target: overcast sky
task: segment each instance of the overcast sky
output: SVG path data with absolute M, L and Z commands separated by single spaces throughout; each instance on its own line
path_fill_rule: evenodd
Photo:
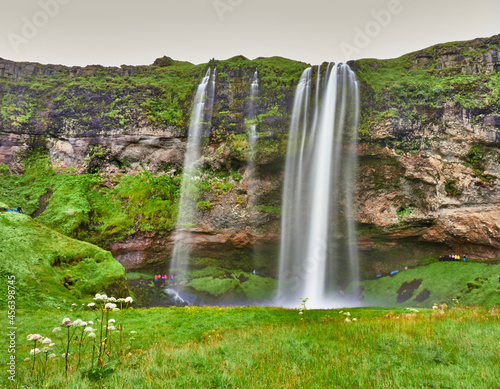
M 109 66 L 149 64 L 159 57 L 166 56 L 195 63 L 205 63 L 212 58 L 226 59 L 236 55 L 243 55 L 251 59 L 276 55 L 315 64 L 325 61 L 342 61 L 361 58 L 391 58 L 439 43 L 492 36 L 500 33 L 500 0 L 347 0 L 343 1 L 321 0 L 51 0 L 0 0 L 0 57 L 11 60 L 70 65 L 100 64 Z

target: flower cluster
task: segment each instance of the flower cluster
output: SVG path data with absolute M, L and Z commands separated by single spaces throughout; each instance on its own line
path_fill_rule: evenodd
M 338 312 L 342 314 L 343 314 L 345 317 L 346 315 L 345 322 L 353 322 L 357 321 L 357 318 L 352 318 L 351 320 L 350 316 L 351 316 L 350 312 L 345 312 L 341 310 L 341 311 Z
M 134 302 L 133 301 L 132 297 L 120 298 L 117 299 L 113 297 L 109 297 L 105 294 L 101 294 L 97 293 L 94 298 L 95 301 L 100 304 L 104 304 L 104 309 L 116 311 L 123 309 L 123 304 L 127 305 Z M 91 302 L 88 307 L 95 309 L 97 304 Z M 117 307 L 117 302 L 120 304 L 120 308 Z
M 35 369 L 38 364 L 46 371 L 49 360 L 61 355 L 65 361 L 66 375 L 70 372 L 70 364 L 74 359 L 77 370 L 81 365 L 86 351 L 91 347 L 91 369 L 96 361 L 98 367 L 103 367 L 106 356 L 110 362 L 114 356 L 124 358 L 126 349 L 131 350 L 134 331 L 129 332 L 130 346 L 123 347 L 123 325 L 121 321 L 125 313 L 118 315 L 117 320 L 108 317 L 115 311 L 126 310 L 133 301 L 132 297 L 121 298 L 109 297 L 105 294 L 97 293 L 94 298 L 94 302 L 87 304 L 90 309 L 100 311 L 97 320 L 97 328 L 93 328 L 94 322 L 90 320 L 73 319 L 66 317 L 52 330 L 53 336 L 58 338 L 63 344 L 64 349 L 60 351 L 57 355 L 52 348 L 55 344 L 50 338 L 37 334 L 29 334 L 26 340 L 35 342 L 30 349 L 30 357 L 24 361 L 32 361 L 31 371 L 35 373 Z M 76 303 L 71 307 L 78 307 Z M 119 342 L 119 347 L 115 347 Z
M 39 334 L 30 334 L 26 337 L 28 341 L 34 341 L 34 348 L 30 350 L 30 355 L 33 355 L 33 368 L 34 370 L 35 363 L 35 359 L 38 354 L 42 353 L 46 354 L 46 358 L 47 359 L 48 357 L 53 358 L 47 355 L 49 352 L 53 351 L 52 347 L 55 345 L 50 338 L 46 337 L 45 338 Z M 36 347 L 38 341 L 44 345 L 46 346 L 42 347 L 43 348 Z M 29 360 L 29 358 L 28 358 L 24 360 Z
M 308 299 L 309 298 L 301 298 L 301 304 L 299 306 L 299 315 L 303 315 L 305 314 L 303 313 L 307 310 L 306 306 L 306 303 Z M 301 321 L 304 322 L 304 318 L 305 317 L 301 316 Z

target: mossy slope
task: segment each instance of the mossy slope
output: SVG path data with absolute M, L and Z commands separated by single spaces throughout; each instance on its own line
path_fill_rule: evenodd
M 428 265 L 402 271 L 394 276 L 387 276 L 372 280 L 366 280 L 359 283 L 364 288 L 359 300 L 363 305 L 394 306 L 430 307 L 435 303 L 439 304 L 444 303 L 451 305 L 456 303 L 467 306 L 500 306 L 500 284 L 498 278 L 500 274 L 500 264 L 475 263 L 469 262 L 437 262 Z
M 7 278 L 10 274 L 15 276 L 16 299 L 16 307 L 22 308 L 67 306 L 85 297 L 90 297 L 95 293 L 107 290 L 112 291 L 116 295 L 123 295 L 127 293 L 124 270 L 122 266 L 114 259 L 110 253 L 88 243 L 78 241 L 60 234 L 53 230 L 34 221 L 27 215 L 15 213 L 0 213 L 0 235 L 2 239 L 0 243 L 0 277 L 3 287 L 7 289 Z M 74 284 L 68 288 L 63 285 L 64 280 L 70 277 Z M 5 300 L 7 295 L 6 291 L 0 295 L 0 300 Z

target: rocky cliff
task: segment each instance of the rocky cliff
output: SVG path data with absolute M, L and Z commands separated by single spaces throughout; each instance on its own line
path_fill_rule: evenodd
M 170 257 L 175 233 L 192 242 L 195 264 L 219 263 L 247 270 L 256 269 L 274 276 L 280 229 L 280 212 L 284 154 L 295 87 L 305 64 L 279 58 L 249 60 L 239 57 L 197 66 L 163 57 L 150 66 L 111 68 L 92 66 L 84 68 L 29 64 L 0 60 L 0 162 L 10 166 L 10 172 L 21 175 L 27 164 L 20 162 L 38 148 L 46 149 L 56 172 L 75 179 L 71 198 L 64 195 L 67 182 L 54 178 L 37 181 L 35 193 L 20 192 L 17 201 L 50 226 L 107 248 L 129 269 L 165 269 Z M 362 107 L 360 129 L 356 219 L 359 225 L 360 247 L 366 276 L 402 263 L 415 263 L 423 256 L 451 251 L 479 258 L 500 257 L 500 74 L 499 55 L 500 35 L 490 38 L 439 45 L 392 60 L 361 60 L 349 63 L 359 77 Z M 209 66 L 218 70 L 213 120 L 203 150 L 205 173 L 200 179 L 197 224 L 188 231 L 173 231 L 176 199 L 192 102 L 197 85 Z M 260 81 L 257 124 L 256 175 L 251 178 L 247 164 L 249 146 L 245 132 L 251 76 L 257 68 Z M 68 206 L 55 207 L 62 201 L 70 202 L 78 213 L 67 212 Z M 87 176 L 95 177 L 83 186 L 82 179 Z

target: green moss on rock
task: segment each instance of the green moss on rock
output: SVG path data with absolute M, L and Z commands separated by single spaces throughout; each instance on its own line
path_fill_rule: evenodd
M 113 257 L 110 253 L 91 244 L 79 241 L 62 235 L 51 229 L 36 222 L 27 215 L 15 213 L 0 213 L 0 235 L 2 239 L 0 243 L 0 277 L 3 286 L 7 285 L 7 276 L 14 275 L 16 279 L 16 300 L 18 308 L 51 307 L 68 306 L 72 303 L 78 303 L 79 299 L 89 298 L 96 293 L 107 290 L 112 291 L 114 295 L 126 297 L 128 290 L 126 284 L 124 269 Z M 1 293 L 0 300 L 5 299 L 8 293 Z M 63 285 L 66 280 L 72 280 L 72 285 Z

